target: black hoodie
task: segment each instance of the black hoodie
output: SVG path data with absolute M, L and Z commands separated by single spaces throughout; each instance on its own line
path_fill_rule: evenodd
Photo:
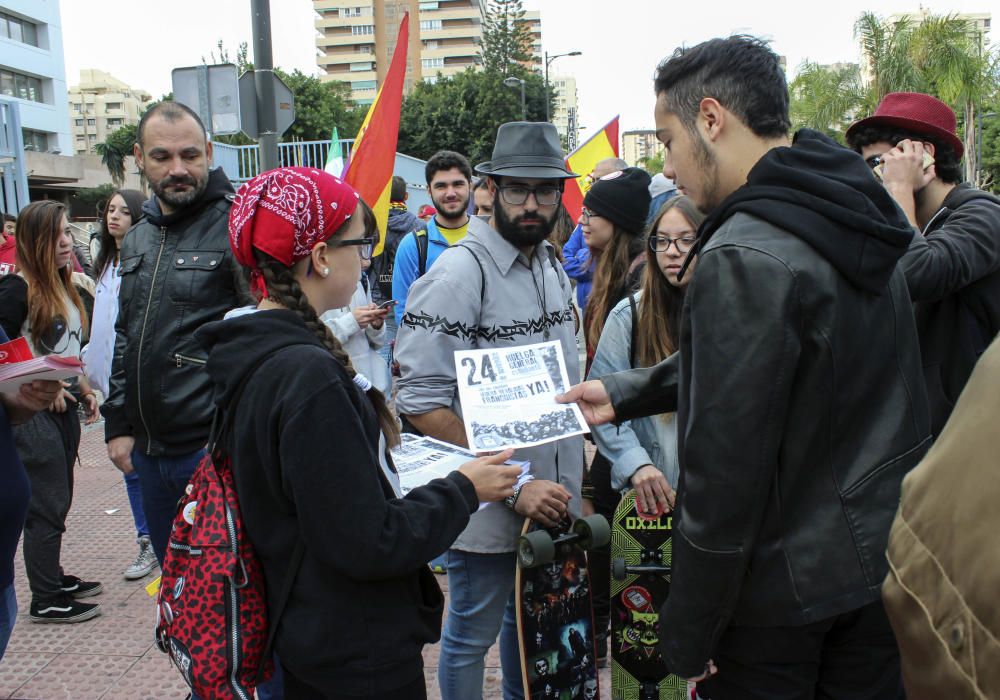
M 704 246 L 720 226 L 738 212 L 747 212 L 803 239 L 856 286 L 880 294 L 898 261 L 906 251 L 914 232 L 895 203 L 857 154 L 817 131 L 802 129 L 795 135 L 793 146 L 772 149 L 749 171 L 746 184 L 735 191 L 704 221 L 699 233 L 699 249 Z
M 268 590 L 268 607 L 274 610 L 297 538 L 305 539 L 305 555 L 280 624 L 275 649 L 294 677 L 321 690 L 374 697 L 415 680 L 422 671 L 421 648 L 439 639 L 443 597 L 425 562 L 444 552 L 463 530 L 478 504 L 473 484 L 459 472 L 411 491 L 405 498 L 396 498 L 377 461 L 379 430 L 371 405 L 337 362 L 293 311 L 267 310 L 209 324 L 195 334 L 209 354 L 207 367 L 218 403 L 224 407 L 251 371 L 225 447 L 230 454 L 246 531 L 262 563 Z

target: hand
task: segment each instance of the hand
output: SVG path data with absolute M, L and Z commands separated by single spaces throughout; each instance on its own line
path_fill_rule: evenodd
M 99 405 L 95 394 L 91 391 L 86 393 L 81 397 L 84 402 L 86 420 L 85 421 L 85 425 L 90 425 L 96 423 L 100 416 L 98 409 Z
M 936 177 L 936 170 L 934 164 L 924 168 L 925 149 L 922 142 L 903 139 L 894 148 L 882 155 L 882 181 L 887 190 L 898 189 L 913 192 L 920 191 Z
M 675 493 L 664 475 L 653 465 L 648 464 L 639 468 L 631 477 L 631 483 L 636 492 L 637 503 L 640 511 L 644 514 L 650 515 L 672 509 L 675 503 Z
M 523 485 L 516 503 L 514 509 L 519 514 L 525 516 L 547 527 L 556 527 L 565 516 L 571 496 L 569 492 L 559 483 L 543 480 L 533 480 Z
M 513 494 L 514 487 L 521 473 L 521 467 L 514 465 L 503 465 L 513 455 L 514 449 L 509 449 L 494 455 L 483 456 L 462 465 L 458 471 L 467 477 L 473 483 L 479 502 L 492 502 L 499 501 Z
M 56 380 L 35 380 L 35 381 L 21 385 L 17 394 L 13 397 L 16 403 L 26 410 L 33 412 L 44 410 L 49 407 L 62 392 L 64 384 Z
M 583 498 L 581 502 L 581 513 L 582 517 L 587 517 L 596 513 L 596 511 L 592 499 L 587 498 Z
M 65 413 L 69 407 L 69 401 L 76 405 L 77 401 L 65 388 L 62 388 L 60 392 L 56 397 L 49 408 L 56 413 Z M 68 385 L 63 384 L 64 387 Z
M 116 467 L 125 475 L 131 474 L 134 470 L 131 458 L 131 454 L 134 448 L 134 438 L 130 436 L 119 436 L 110 440 L 107 445 L 108 456 Z
M 381 329 L 389 312 L 389 308 L 388 307 L 380 309 L 375 307 L 373 318 L 370 323 L 371 326 L 376 329 Z
M 598 380 L 591 380 L 571 387 L 566 393 L 555 397 L 558 403 L 577 403 L 588 423 L 593 426 L 605 424 L 615 419 L 615 413 L 610 398 L 603 383 Z
M 379 317 L 377 315 L 381 313 L 373 303 L 365 306 L 359 306 L 351 311 L 359 327 L 364 329 Z M 385 318 L 384 313 L 380 318 Z
M 711 676 L 716 674 L 718 670 L 711 658 L 706 664 L 704 672 L 698 676 L 685 679 L 689 682 L 699 682 Z

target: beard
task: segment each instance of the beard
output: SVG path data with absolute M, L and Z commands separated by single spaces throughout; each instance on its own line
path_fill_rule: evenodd
M 432 195 L 432 202 L 439 215 L 444 219 L 454 221 L 462 219 L 466 216 L 471 196 L 471 194 L 463 199 L 446 203 L 437 201 Z
M 534 246 L 548 238 L 554 227 L 558 209 L 553 206 L 553 213 L 549 218 L 545 218 L 540 211 L 521 215 L 513 218 L 509 217 L 502 201 L 497 197 L 493 213 L 493 225 L 503 238 L 516 247 Z
M 208 182 L 208 175 L 202 178 L 198 179 L 188 175 L 179 177 L 169 176 L 155 182 L 150 181 L 150 187 L 158 198 L 177 211 L 189 206 L 201 198 L 207 188 Z M 166 188 L 177 185 L 187 185 L 191 188 L 184 192 L 168 191 Z
M 721 185 L 719 179 L 718 161 L 708 148 L 700 134 L 692 141 L 695 145 L 695 157 L 700 171 L 703 201 L 699 207 L 702 212 L 707 215 L 717 208 L 725 198 L 721 193 Z

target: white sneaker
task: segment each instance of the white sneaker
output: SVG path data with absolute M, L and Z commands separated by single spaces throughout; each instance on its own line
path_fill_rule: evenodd
M 133 580 L 140 579 L 148 575 L 158 564 L 155 554 L 148 536 L 140 536 L 137 541 L 139 545 L 139 551 L 133 563 L 125 570 L 123 575 L 126 580 Z

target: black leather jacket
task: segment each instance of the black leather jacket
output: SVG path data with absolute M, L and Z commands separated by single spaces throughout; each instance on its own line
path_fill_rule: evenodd
M 241 268 L 231 255 L 227 224 L 233 190 L 221 168 L 211 170 L 207 189 L 199 202 L 173 215 L 163 216 L 154 198 L 144 203 L 144 218 L 129 231 L 122 244 L 120 259 L 121 288 L 109 397 L 101 409 L 106 421 L 106 440 L 125 435 L 134 436 L 137 449 L 155 457 L 187 454 L 205 446 L 213 413 L 212 386 L 205 369 L 205 354 L 194 338 L 194 331 L 209 321 L 220 320 L 229 309 L 252 303 Z
M 910 240 L 905 225 L 892 223 L 860 195 L 830 184 L 849 212 L 881 220 L 883 228 L 854 236 L 817 201 L 792 202 L 764 189 L 740 193 L 748 207 L 723 205 L 721 216 L 707 221 L 709 240 L 702 249 L 685 299 L 679 352 L 658 366 L 604 377 L 618 421 L 677 409 L 681 469 L 673 542 L 673 579 L 663 625 L 671 631 L 659 647 L 671 671 L 688 677 L 700 674 L 727 625 L 795 626 L 835 616 L 878 600 L 887 569 L 884 552 L 903 477 L 920 460 L 930 443 L 929 417 L 913 316 L 903 272 L 896 263 Z M 860 160 L 855 159 L 857 175 L 877 185 Z M 794 149 L 781 148 L 772 159 L 791 159 Z M 751 170 L 751 185 L 762 175 Z

